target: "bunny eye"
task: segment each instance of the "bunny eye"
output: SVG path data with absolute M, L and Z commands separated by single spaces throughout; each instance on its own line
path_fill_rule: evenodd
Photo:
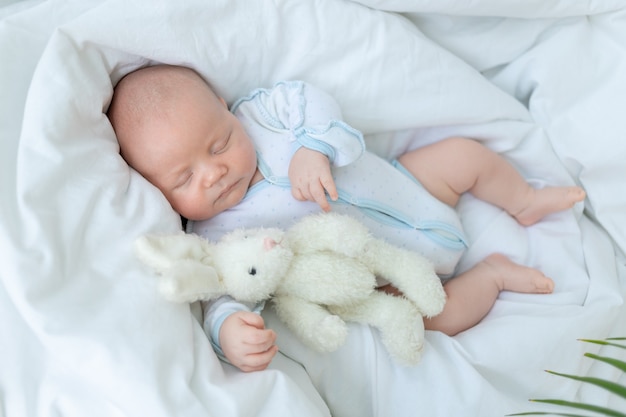
M 256 275 L 257 272 L 255 267 L 250 267 L 248 271 L 249 274 L 253 276 Z

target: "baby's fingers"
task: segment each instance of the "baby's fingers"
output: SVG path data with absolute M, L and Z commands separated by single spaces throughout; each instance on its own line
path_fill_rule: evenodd
M 330 205 L 328 201 L 326 196 L 325 187 L 323 183 L 319 182 L 311 186 L 309 191 L 312 199 L 314 201 L 325 211 L 330 211 Z
M 249 372 L 260 371 L 266 369 L 278 351 L 278 347 L 274 345 L 267 350 L 262 352 L 247 355 L 243 363 L 238 368 L 245 372 Z
M 255 330 L 249 334 L 246 341 L 244 341 L 248 353 L 243 360 L 243 362 L 239 368 L 247 372 L 262 370 L 267 367 L 279 349 L 275 344 L 276 340 L 276 334 L 272 329 Z
M 294 198 L 299 201 L 306 201 L 307 199 L 304 195 L 301 189 L 293 186 L 291 191 Z
M 338 198 L 338 194 L 334 180 L 331 175 L 330 175 L 320 178 L 320 180 L 321 184 L 328 194 L 332 201 L 336 201 Z
M 254 353 L 263 352 L 271 348 L 275 344 L 277 335 L 273 330 L 269 329 L 265 329 L 261 330 L 257 330 L 248 334 L 243 342 L 246 344 L 246 348 L 249 353 Z

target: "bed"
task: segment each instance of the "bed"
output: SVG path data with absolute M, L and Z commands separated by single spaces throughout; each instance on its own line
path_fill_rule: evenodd
M 545 373 L 544 369 L 624 381 L 616 369 L 583 356 L 584 351 L 619 356 L 620 350 L 582 343 L 576 339 L 626 336 L 626 185 L 626 7 L 621 0 L 480 0 L 306 1 L 190 0 L 28 1 L 0 1 L 0 254 L 0 415 L 4 417 L 165 416 L 310 416 L 363 417 L 368 416 L 491 417 L 532 410 L 553 410 L 547 405 L 527 403 L 529 398 L 554 397 L 626 410 L 626 402 L 600 389 Z M 505 156 L 535 185 L 579 184 L 588 192 L 586 202 L 525 229 L 499 210 L 466 195 L 457 207 L 471 245 L 458 267 L 462 271 L 492 251 L 505 253 L 518 262 L 540 268 L 556 281 L 554 295 L 503 294 L 489 315 L 477 326 L 454 337 L 427 331 L 423 360 L 415 367 L 401 367 L 390 361 L 374 329 L 351 324 L 348 342 L 335 353 L 320 355 L 301 345 L 268 310 L 264 314 L 267 323 L 278 331 L 281 352 L 266 372 L 242 373 L 218 361 L 198 324 L 196 306 L 166 302 L 157 292 L 155 276 L 134 258 L 131 247 L 137 237 L 148 232 L 171 233 L 181 229 L 181 221 L 158 191 L 125 164 L 105 113 L 116 81 L 131 70 L 154 63 L 185 64 L 199 71 L 229 103 L 252 89 L 288 79 L 303 79 L 331 93 L 339 102 L 346 121 L 363 132 L 370 150 L 392 158 L 416 141 L 425 144 L 453 135 L 471 136 Z

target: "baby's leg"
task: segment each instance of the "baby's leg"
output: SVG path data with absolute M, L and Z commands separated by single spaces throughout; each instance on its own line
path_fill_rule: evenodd
M 425 319 L 425 327 L 429 330 L 438 330 L 451 336 L 468 329 L 479 323 L 487 314 L 494 304 L 500 292 L 505 290 L 514 292 L 543 294 L 553 292 L 554 282 L 537 270 L 514 263 L 502 254 L 492 254 L 479 263 L 473 268 L 449 280 L 444 286 L 447 296 L 447 301 L 441 314 L 429 319 Z
M 476 197 L 504 209 L 522 225 L 534 224 L 548 214 L 564 210 L 585 199 L 585 192 L 579 187 L 547 187 L 539 190 L 531 187 L 512 165 L 499 155 L 474 140 L 463 138 L 450 138 L 406 153 L 398 158 L 399 162 L 419 180 L 430 193 L 443 202 L 454 207 L 458 202 L 460 195 L 465 192 L 470 192 Z

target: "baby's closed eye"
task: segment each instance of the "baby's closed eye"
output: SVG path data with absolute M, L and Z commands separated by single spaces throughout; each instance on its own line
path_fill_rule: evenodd
M 211 153 L 214 154 L 219 154 L 224 152 L 227 148 L 229 143 L 230 135 L 227 135 L 227 136 L 217 142 L 212 146 Z
M 190 184 L 193 176 L 193 172 L 192 171 L 188 171 L 179 177 L 179 178 L 175 183 L 173 189 L 178 189 Z

